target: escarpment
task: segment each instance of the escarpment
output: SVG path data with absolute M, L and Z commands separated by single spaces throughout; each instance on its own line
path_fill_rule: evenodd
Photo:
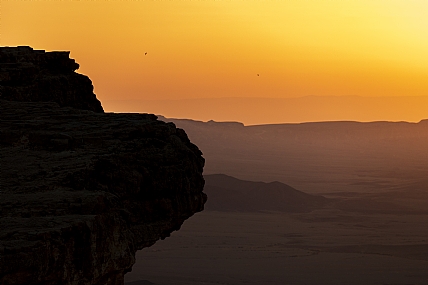
M 174 124 L 159 121 L 156 116 L 148 114 L 118 114 L 97 112 L 73 108 L 77 106 L 61 107 L 62 102 L 24 102 L 20 100 L 0 100 L 0 156 L 0 284 L 67 284 L 80 285 L 123 284 L 124 274 L 132 269 L 136 251 L 170 235 L 172 231 L 179 229 L 185 219 L 202 210 L 207 197 L 203 192 L 204 181 L 202 175 L 204 160 L 198 148 L 191 143 L 183 130 L 176 128 Z M 4 74 L 2 68 L 0 78 L 11 77 Z M 1 80 L 1 91 L 6 90 Z
M 69 58 L 69 52 L 60 51 L 50 52 L 46 52 L 43 50 L 34 50 L 31 47 L 23 46 L 18 47 L 0 47 L 0 99 L 27 102 L 44 101 L 55 102 L 62 106 L 68 106 L 80 109 L 90 110 L 96 112 L 104 112 L 101 104 L 93 92 L 93 86 L 91 80 L 86 76 L 75 72 L 79 67 L 75 60 Z

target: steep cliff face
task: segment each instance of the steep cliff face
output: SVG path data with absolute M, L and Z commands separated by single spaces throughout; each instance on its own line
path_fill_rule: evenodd
M 124 274 L 132 269 L 136 251 L 168 236 L 173 231 L 179 229 L 184 220 L 202 209 L 207 196 L 202 192 L 204 184 L 202 174 L 204 161 L 198 148 L 190 142 L 183 130 L 176 128 L 174 124 L 158 121 L 155 115 L 99 113 L 67 107 L 61 107 L 51 102 L 23 102 L 0 100 L 0 156 L 0 284 L 71 284 L 76 285 L 97 284 L 123 284 Z
M 69 106 L 80 109 L 91 110 L 95 112 L 104 112 L 101 104 L 93 92 L 93 86 L 91 80 L 86 76 L 75 72 L 79 67 L 75 60 L 69 58 L 69 52 L 46 52 L 43 50 L 34 50 L 30 47 L 23 46 L 19 47 L 0 47 L 0 99 L 26 102 L 46 101 L 55 102 L 62 106 Z

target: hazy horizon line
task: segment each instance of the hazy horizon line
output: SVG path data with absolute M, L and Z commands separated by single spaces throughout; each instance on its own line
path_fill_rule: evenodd
M 346 97 L 347 98 L 351 97 L 364 98 L 423 98 L 428 97 L 428 95 L 399 95 L 377 96 L 353 95 L 304 95 L 306 96 L 286 97 L 247 97 L 235 96 L 213 97 L 187 98 L 174 98 L 168 99 L 164 98 L 154 99 L 136 98 L 124 99 L 105 99 L 102 101 L 170 101 L 193 100 L 199 100 L 220 99 L 254 99 L 277 100 L 297 99 L 304 98 L 342 98 Z
M 197 120 L 207 122 L 211 120 L 219 122 L 241 122 L 247 125 L 259 125 L 293 123 L 324 122 L 350 121 L 357 122 L 412 122 L 416 123 L 428 118 L 428 96 L 389 96 L 367 97 L 355 95 L 341 96 L 316 96 L 281 98 L 247 97 L 229 97 L 173 99 L 145 99 L 141 98 L 113 100 L 102 100 L 102 104 L 106 111 L 121 112 L 149 113 L 160 114 L 167 118 L 177 118 Z
M 190 121 L 203 123 L 236 124 L 240 124 L 244 126 L 244 127 L 249 126 L 284 125 L 296 125 L 307 124 L 330 123 L 358 123 L 362 124 L 379 123 L 399 123 L 414 124 L 418 124 L 424 121 L 428 121 L 428 117 L 417 122 L 413 122 L 402 120 L 397 121 L 387 120 L 362 121 L 352 120 L 334 120 L 316 121 L 294 122 L 275 123 L 259 124 L 250 124 L 246 125 L 245 123 L 238 121 L 217 121 L 212 119 L 207 121 L 188 118 L 184 118 L 166 117 L 160 114 L 153 114 L 157 116 L 164 118 L 168 120 L 186 120 Z M 134 111 L 130 113 L 135 113 Z

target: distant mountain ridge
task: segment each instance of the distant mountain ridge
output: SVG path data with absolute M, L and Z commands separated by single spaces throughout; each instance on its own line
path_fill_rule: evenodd
M 316 208 L 320 208 L 329 201 L 325 197 L 312 195 L 299 191 L 288 185 L 277 181 L 268 183 L 262 182 L 257 182 L 241 180 L 224 174 L 204 175 L 205 183 L 204 190 L 207 194 L 209 198 L 205 206 L 205 210 L 234 211 L 269 211 L 292 212 L 308 212 Z
M 359 122 L 345 121 L 277 124 L 246 126 L 238 122 L 220 122 L 210 121 L 206 122 L 183 119 L 171 119 L 158 117 L 162 120 L 173 123 L 185 130 L 191 140 L 197 144 L 206 159 L 204 174 L 224 173 L 240 179 L 256 181 L 279 181 L 291 185 L 304 192 L 322 194 L 333 192 L 370 192 L 387 191 L 400 185 L 408 185 L 426 177 L 428 169 L 428 120 L 423 120 L 418 123 L 400 122 Z
M 103 106 L 107 111 L 122 112 L 145 112 L 159 114 L 172 118 L 192 118 L 204 121 L 214 120 L 219 121 L 238 121 L 250 125 L 281 123 L 314 122 L 323 121 L 360 121 L 364 122 L 375 121 L 402 121 L 417 122 L 428 117 L 428 96 L 396 96 L 375 97 L 353 96 L 305 96 L 290 98 L 252 98 L 246 97 L 204 98 L 165 100 L 160 99 L 154 100 L 103 100 Z

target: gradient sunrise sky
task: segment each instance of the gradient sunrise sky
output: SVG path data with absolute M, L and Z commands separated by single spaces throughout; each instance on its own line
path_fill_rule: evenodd
M 192 114 L 189 106 L 178 99 L 231 97 L 285 98 L 308 96 L 346 96 L 353 95 L 367 97 L 398 96 L 428 96 L 428 0 L 312 0 L 180 1 L 54 1 L 1 0 L 1 46 L 29 45 L 35 49 L 54 50 L 69 50 L 81 67 L 79 71 L 92 79 L 98 98 L 103 102 L 109 102 L 107 111 L 126 111 L 126 100 L 132 103 L 138 100 L 177 100 L 176 106 L 184 116 Z M 416 111 L 413 105 L 402 112 L 410 115 Z M 120 107 L 113 102 L 123 100 Z M 248 110 L 248 117 L 257 105 Z

